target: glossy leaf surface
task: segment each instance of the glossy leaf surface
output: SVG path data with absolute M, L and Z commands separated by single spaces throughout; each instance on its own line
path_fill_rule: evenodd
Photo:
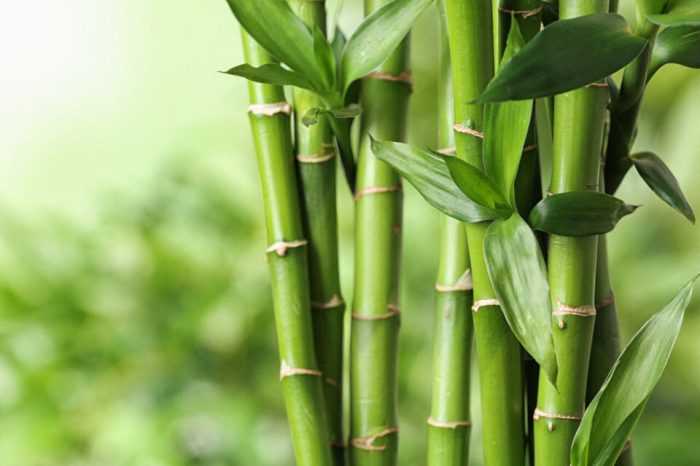
M 313 85 L 303 76 L 293 71 L 288 70 L 277 64 L 266 64 L 259 67 L 254 67 L 248 64 L 244 64 L 232 68 L 223 73 L 227 74 L 242 77 L 254 82 L 284 86 L 288 85 L 310 90 L 314 89 Z
M 635 167 L 642 178 L 646 183 L 662 200 L 685 216 L 689 220 L 694 223 L 695 217 L 693 210 L 684 195 L 674 175 L 661 159 L 653 153 L 649 152 L 643 152 L 630 156 Z
M 646 15 L 649 20 L 657 24 L 667 26 L 690 25 L 700 25 L 700 0 L 671 0 L 665 9 L 664 13 L 652 14 Z

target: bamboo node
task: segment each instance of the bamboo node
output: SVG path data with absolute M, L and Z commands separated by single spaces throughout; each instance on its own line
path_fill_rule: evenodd
M 270 253 L 275 252 L 278 256 L 282 257 L 286 256 L 288 249 L 292 249 L 302 247 L 307 245 L 309 241 L 303 240 L 297 240 L 293 241 L 279 241 L 271 245 L 266 249 L 266 253 Z
M 609 306 L 615 303 L 615 299 L 614 295 L 612 295 L 608 297 L 595 304 L 596 309 L 601 309 L 605 307 Z
M 461 277 L 452 285 L 446 285 L 436 284 L 435 287 L 436 291 L 441 292 L 451 292 L 468 291 L 473 290 L 473 285 L 471 271 L 470 269 L 467 269 Z
M 335 293 L 328 301 L 324 302 L 315 301 L 311 301 L 311 307 L 314 309 L 332 309 L 337 308 L 345 304 L 344 300 Z
M 458 132 L 463 134 L 467 134 L 478 138 L 483 139 L 484 135 L 484 133 L 464 125 L 459 124 L 455 124 L 453 127 L 454 130 Z
M 460 427 L 471 427 L 472 425 L 471 421 L 468 420 L 464 421 L 454 421 L 450 422 L 444 421 L 440 421 L 436 420 L 431 417 L 427 419 L 426 423 L 431 426 L 440 428 L 451 429 L 456 429 Z
M 437 152 L 444 155 L 453 155 L 455 154 L 457 150 L 456 146 L 449 146 L 451 147 L 447 147 L 439 149 L 438 150 Z
M 390 72 L 382 71 L 373 71 L 365 76 L 362 80 L 381 80 L 393 82 L 398 82 L 407 84 L 411 87 L 413 83 L 412 80 L 412 71 L 404 71 L 399 74 L 395 74 Z
M 553 413 L 546 412 L 537 408 L 534 410 L 533 419 L 538 420 L 543 418 L 546 419 L 573 420 L 581 420 L 582 416 Z
M 363 450 L 368 451 L 383 451 L 386 449 L 386 445 L 374 445 L 374 442 L 377 440 L 392 434 L 398 433 L 398 427 L 391 427 L 383 430 L 375 434 L 371 435 L 353 438 L 350 438 L 350 442 L 353 447 Z
M 248 108 L 248 112 L 256 116 L 273 116 L 281 113 L 282 114 L 290 115 L 292 110 L 291 105 L 287 102 L 284 101 L 282 102 L 251 104 Z
M 472 311 L 477 312 L 480 308 L 490 306 L 500 306 L 500 301 L 496 299 L 482 299 L 474 302 L 472 306 Z
M 321 376 L 322 374 L 320 371 L 312 369 L 300 368 L 294 368 L 287 365 L 283 360 L 280 369 L 280 381 L 288 377 L 303 375 L 316 376 Z
M 605 88 L 609 87 L 607 81 L 603 81 L 605 82 L 596 82 L 590 83 L 584 86 L 586 88 L 596 87 Z
M 356 312 L 352 312 L 351 315 L 353 319 L 363 321 L 370 321 L 385 320 L 397 316 L 399 316 L 401 312 L 397 305 L 393 304 L 388 304 L 387 306 L 388 312 L 381 314 L 375 315 L 371 315 L 361 314 Z
M 336 154 L 334 146 L 329 147 L 325 147 L 324 143 L 320 152 L 309 155 L 302 155 L 300 154 L 296 156 L 296 160 L 301 163 L 312 164 L 319 164 L 324 163 L 333 159 Z M 322 150 L 324 149 L 331 149 L 329 150 Z
M 596 306 L 592 305 L 587 305 L 576 307 L 571 306 L 563 303 L 561 301 L 557 301 L 554 308 L 553 315 L 558 316 L 563 316 L 570 315 L 582 317 L 591 317 L 596 315 Z
M 536 15 L 543 11 L 543 7 L 541 6 L 535 9 L 529 10 L 514 10 L 508 9 L 504 7 L 499 6 L 498 11 L 500 12 L 517 15 L 521 16 L 523 20 Z
M 367 187 L 355 192 L 354 197 L 355 201 L 359 200 L 363 196 L 375 194 L 381 194 L 395 192 L 401 192 L 403 187 L 399 184 L 392 186 L 375 186 Z

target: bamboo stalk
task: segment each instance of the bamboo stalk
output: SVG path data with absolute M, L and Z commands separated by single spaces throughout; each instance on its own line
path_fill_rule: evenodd
M 322 106 L 321 99 L 311 92 L 294 87 L 293 96 L 295 112 L 295 139 L 297 167 L 301 184 L 304 228 L 309 244 L 309 261 L 310 293 L 316 357 L 323 376 L 324 399 L 335 466 L 344 464 L 342 387 L 343 363 L 343 319 L 345 307 L 340 288 L 336 196 L 336 180 L 337 156 L 328 119 L 322 118 L 314 125 L 307 127 L 302 124 L 302 119 L 308 110 Z M 290 0 L 290 4 L 299 17 L 309 26 L 317 25 L 322 31 L 326 31 L 325 1 Z
M 557 387 L 553 387 L 544 373 L 540 373 L 538 404 L 534 423 L 535 445 L 535 463 L 539 466 L 558 466 L 569 464 L 570 447 L 584 409 L 588 368 L 595 318 L 595 283 L 598 236 L 566 237 L 550 235 L 548 264 L 551 297 L 553 308 L 552 329 L 558 366 Z M 591 86 L 555 96 L 554 107 L 553 169 L 551 191 L 557 193 L 577 190 L 598 189 L 600 158 L 602 149 L 604 116 L 609 92 L 602 86 Z M 570 0 L 560 2 L 560 18 L 564 19 L 589 14 L 608 11 L 608 0 Z
M 399 316 L 399 278 L 401 243 L 402 195 L 399 175 L 386 164 L 375 157 L 371 150 L 369 135 L 379 139 L 398 141 L 404 139 L 410 83 L 402 81 L 408 70 L 408 39 L 373 73 L 363 82 L 361 130 L 357 181 L 355 189 L 355 245 L 355 287 L 353 303 L 351 340 L 350 463 L 356 466 L 395 465 L 397 460 L 398 440 L 397 411 L 397 363 Z M 365 14 L 370 15 L 391 0 L 364 0 Z
M 262 188 L 268 241 L 267 258 L 271 276 L 275 318 L 281 365 L 280 376 L 297 464 L 301 466 L 332 466 L 324 404 L 316 402 L 322 397 L 321 379 L 314 352 L 309 293 L 307 245 L 303 232 L 292 151 L 289 105 L 285 101 L 282 87 L 249 82 L 251 107 L 249 114 L 256 151 Z M 272 61 L 270 56 L 244 32 L 242 40 L 246 62 L 258 66 Z
M 428 423 L 428 466 L 467 466 L 469 453 L 469 438 L 471 430 L 470 407 L 470 370 L 472 339 L 472 319 L 471 315 L 472 289 L 465 227 L 463 223 L 442 214 L 441 219 L 440 254 L 437 278 L 433 336 L 433 372 L 431 414 Z M 452 128 L 454 123 L 454 107 L 452 103 L 452 74 L 450 63 L 445 2 L 441 0 L 438 4 L 440 18 L 441 36 L 440 71 L 438 113 L 438 143 L 444 153 L 453 153 L 454 137 Z
M 485 465 L 524 465 L 524 445 L 522 373 L 520 347 L 512 333 L 499 307 L 491 304 L 480 307 L 473 315 L 476 345 L 479 364 Z M 492 16 L 490 0 L 478 0 L 467 2 L 463 0 L 447 0 L 448 29 L 454 82 L 455 119 L 457 123 L 478 131 L 483 127 L 483 106 L 470 104 L 483 90 L 493 75 L 493 51 Z M 483 236 L 489 223 L 467 225 L 468 244 L 473 275 L 475 305 L 493 303 L 496 297 L 488 277 L 483 254 Z M 483 167 L 481 146 L 482 140 L 474 135 L 457 132 L 455 136 L 458 155 L 479 168 Z

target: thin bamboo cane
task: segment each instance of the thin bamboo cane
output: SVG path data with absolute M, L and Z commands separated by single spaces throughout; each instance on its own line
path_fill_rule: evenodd
M 440 255 L 437 278 L 433 338 L 433 375 L 431 413 L 428 423 L 428 466 L 467 466 L 469 453 L 469 437 L 471 429 L 470 410 L 470 369 L 472 338 L 472 318 L 471 314 L 472 288 L 465 227 L 463 223 L 444 215 L 441 218 Z M 444 153 L 454 152 L 454 136 L 452 128 L 454 123 L 454 107 L 452 103 L 452 80 L 447 33 L 445 2 L 441 0 L 438 4 L 441 30 L 441 43 L 438 118 L 438 143 Z
M 298 466 L 332 466 L 324 405 L 317 401 L 322 397 L 321 374 L 318 368 L 314 351 L 309 295 L 307 243 L 304 237 L 292 151 L 290 120 L 290 106 L 285 102 L 282 87 L 250 82 L 249 87 L 251 106 L 249 112 L 261 180 L 268 240 L 267 259 L 271 276 L 275 318 L 281 364 L 280 376 L 295 453 Z M 244 32 L 242 40 L 246 60 L 250 65 L 258 66 L 272 61 L 269 55 Z
M 309 244 L 309 268 L 312 317 L 317 361 L 323 376 L 324 397 L 335 466 L 344 465 L 345 449 L 342 430 L 343 426 L 342 380 L 343 370 L 343 319 L 345 306 L 340 289 L 336 197 L 336 180 L 337 156 L 332 134 L 328 121 L 323 117 L 314 125 L 307 127 L 302 124 L 302 117 L 311 109 L 323 106 L 320 98 L 306 90 L 294 88 L 293 97 L 295 116 L 295 143 L 297 167 L 301 184 L 304 228 Z M 309 26 L 317 25 L 322 31 L 326 30 L 325 1 L 289 0 L 293 10 Z
M 558 365 L 557 388 L 553 387 L 544 373 L 540 373 L 538 408 L 535 413 L 535 463 L 539 466 L 559 466 L 569 464 L 570 447 L 584 409 L 588 368 L 595 318 L 595 281 L 598 237 L 564 237 L 550 234 L 549 253 L 549 277 L 553 311 L 552 328 Z M 608 97 L 608 89 L 600 86 L 590 86 L 556 96 L 554 100 L 554 124 L 552 192 L 557 193 L 576 190 L 598 189 L 600 160 L 602 148 L 604 116 Z M 608 11 L 608 0 L 568 0 L 559 3 L 561 19 Z
M 350 394 L 350 463 L 356 466 L 395 465 L 397 460 L 398 442 L 397 409 L 397 356 L 399 321 L 399 278 L 401 243 L 402 195 L 399 175 L 386 164 L 378 160 L 371 151 L 369 135 L 379 139 L 396 141 L 404 139 L 405 133 L 408 98 L 412 86 L 408 80 L 408 39 L 406 39 L 375 73 L 371 73 L 363 82 L 361 130 L 357 181 L 355 189 L 355 287 L 352 312 Z M 370 14 L 387 4 L 390 0 L 365 0 L 365 13 Z
M 492 304 L 496 297 L 488 277 L 483 254 L 483 237 L 488 223 L 467 225 L 468 244 L 474 284 L 475 311 L 473 315 L 481 388 L 481 399 L 485 465 L 524 465 L 522 368 L 519 344 L 513 335 L 499 307 Z M 491 0 L 446 0 L 451 59 L 453 71 L 455 102 L 455 119 L 458 124 L 480 131 L 483 123 L 483 106 L 470 104 L 483 90 L 493 75 L 493 45 Z M 481 139 L 471 134 L 457 132 L 455 136 L 458 155 L 477 167 L 483 167 Z

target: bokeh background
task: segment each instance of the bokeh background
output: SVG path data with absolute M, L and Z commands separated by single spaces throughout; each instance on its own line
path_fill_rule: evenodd
M 216 72 L 242 62 L 238 28 L 224 0 L 119 0 L 26 0 L 5 3 L 0 22 L 0 441 L 0 464 L 14 466 L 293 465 L 277 372 L 278 366 L 268 277 L 263 252 L 265 244 L 259 187 L 246 114 L 245 82 Z M 629 174 L 619 194 L 628 202 L 644 205 L 610 235 L 613 274 L 625 341 L 693 275 L 700 270 L 700 231 L 654 197 L 635 174 Z M 407 187 L 402 302 L 403 310 L 400 363 L 401 465 L 424 465 L 425 423 L 429 407 L 432 309 L 438 217 L 413 190 Z M 672 359 L 634 435 L 637 465 L 700 465 L 700 301 L 694 298 Z M 637 148 L 660 153 L 677 175 L 692 204 L 700 210 L 700 72 L 672 66 L 664 68 L 648 87 Z M 432 10 L 415 25 L 413 54 L 415 86 L 411 107 L 410 142 L 435 148 L 435 102 L 436 18 Z M 352 207 L 347 191 L 340 198 L 344 295 L 352 296 Z M 350 33 L 360 19 L 359 2 L 347 2 L 341 24 Z M 481 464 L 477 402 L 472 464 Z

